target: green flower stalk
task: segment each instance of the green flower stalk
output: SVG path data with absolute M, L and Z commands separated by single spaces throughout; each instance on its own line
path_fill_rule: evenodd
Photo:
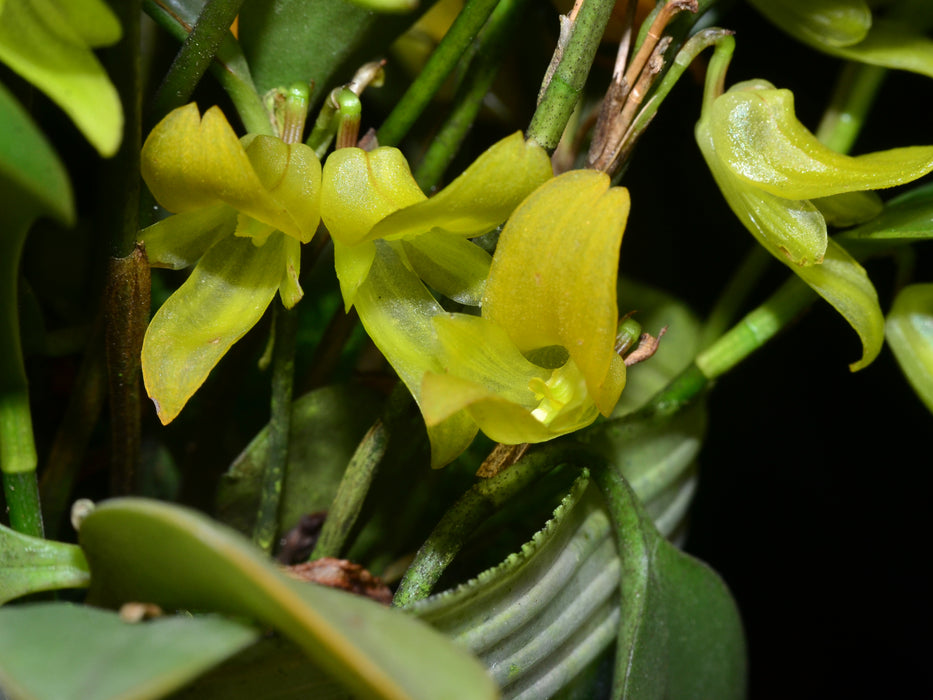
M 179 269 L 195 265 L 193 273 L 155 314 L 146 333 L 141 356 L 145 385 L 164 425 L 174 419 L 227 350 L 259 320 L 277 292 L 288 309 L 303 296 L 298 280 L 301 244 L 311 241 L 320 221 L 321 164 L 312 149 L 303 144 L 287 143 L 272 136 L 250 135 L 238 139 L 221 111 L 216 106 L 200 117 L 193 103 L 172 112 L 153 129 L 142 150 L 142 175 L 158 203 L 176 214 L 140 232 L 151 265 Z
M 786 265 L 840 312 L 858 333 L 864 346 L 862 358 L 850 366 L 854 371 L 868 365 L 877 355 L 883 343 L 884 321 L 875 290 L 865 271 L 843 247 L 828 237 L 825 212 L 836 211 L 834 198 L 852 198 L 870 191 L 905 184 L 933 171 L 933 150 L 932 146 L 899 148 L 850 158 L 825 146 L 795 118 L 792 93 L 760 80 L 740 83 L 721 95 L 721 85 L 734 41 L 729 36 L 717 50 L 718 56 L 711 62 L 701 118 L 696 127 L 696 138 L 702 154 L 730 208 L 764 248 Z M 869 200 L 866 214 L 877 213 Z

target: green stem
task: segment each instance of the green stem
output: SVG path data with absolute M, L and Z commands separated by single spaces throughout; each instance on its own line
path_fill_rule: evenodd
M 476 44 L 475 59 L 470 62 L 465 79 L 459 88 L 455 97 L 455 106 L 436 135 L 414 175 L 417 182 L 424 191 L 428 191 L 436 185 L 451 162 L 478 114 L 484 99 L 496 77 L 510 39 L 528 0 L 502 0 L 489 19 Z
M 295 343 L 298 314 L 295 308 L 287 310 L 276 303 L 275 308 L 275 331 L 272 364 L 272 385 L 267 459 L 264 467 L 258 512 L 253 534 L 254 541 L 267 552 L 271 551 L 277 535 L 279 510 L 288 455 L 291 420 L 294 368 Z
M 748 314 L 737 324 L 697 357 L 695 363 L 706 378 L 712 380 L 730 370 L 772 338 L 812 302 L 817 295 L 805 284 L 794 276 L 786 282 L 766 301 Z
M 239 12 L 243 0 L 208 0 L 192 30 L 185 39 L 156 94 L 152 104 L 153 121 L 156 121 L 173 109 L 187 102 L 196 86 L 211 63 L 230 27 Z
M 527 138 L 536 142 L 549 151 L 554 151 L 580 97 L 611 12 L 616 0 L 585 0 L 575 19 L 567 37 L 561 36 L 552 64 L 554 68 L 527 131 Z
M 362 508 L 365 499 L 380 463 L 387 450 L 389 439 L 389 433 L 383 420 L 377 420 L 361 441 L 349 462 L 338 488 L 317 542 L 310 556 L 311 560 L 326 557 L 338 557 L 343 553 L 346 542 Z
M 26 207 L 17 208 L 16 203 L 7 201 L 8 192 L 0 192 L 0 202 L 3 206 L 3 236 L 5 244 L 0 251 L 0 466 L 11 527 L 16 530 L 35 537 L 43 537 L 43 527 L 35 473 L 37 462 L 27 378 L 21 347 L 18 307 L 19 264 L 27 232 L 36 215 Z
M 884 80 L 888 70 L 879 66 L 850 62 L 844 66 L 838 80 L 829 106 L 823 116 L 816 133 L 817 138 L 827 146 L 841 153 L 848 153 L 854 144 Z
M 393 599 L 393 606 L 402 607 L 428 596 L 440 577 L 480 524 L 512 498 L 523 491 L 538 478 L 561 464 L 572 462 L 582 456 L 592 461 L 593 454 L 575 442 L 554 442 L 529 453 L 518 462 L 491 478 L 479 481 L 458 500 L 444 515 L 420 549 L 405 574 Z
M 377 137 L 380 145 L 396 145 L 405 136 L 456 65 L 500 0 L 468 0 L 461 12 L 428 60 L 422 71 L 408 89 L 378 131 Z

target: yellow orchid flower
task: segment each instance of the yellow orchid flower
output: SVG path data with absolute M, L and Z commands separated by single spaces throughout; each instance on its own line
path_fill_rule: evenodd
M 287 144 L 273 136 L 251 135 L 238 139 L 221 111 L 214 106 L 201 116 L 193 103 L 173 111 L 153 129 L 142 149 L 142 175 L 158 203 L 176 214 L 140 232 L 152 265 L 178 269 L 196 265 L 190 276 L 156 313 L 147 330 L 141 354 L 145 386 L 163 424 L 173 420 L 227 350 L 259 320 L 278 290 L 284 305 L 291 308 L 303 295 L 298 281 L 301 243 L 310 241 L 320 221 L 321 164 L 312 149 L 303 144 Z

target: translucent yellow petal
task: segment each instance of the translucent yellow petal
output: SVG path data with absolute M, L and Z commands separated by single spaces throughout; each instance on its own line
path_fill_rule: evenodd
M 194 265 L 211 246 L 222 238 L 232 234 L 236 224 L 236 212 L 224 204 L 174 215 L 140 231 L 137 239 L 145 245 L 149 264 L 154 267 L 164 267 L 172 269 L 181 269 Z
M 144 382 L 162 423 L 167 424 L 174 419 L 228 349 L 259 320 L 278 289 L 282 280 L 284 234 L 274 234 L 266 245 L 256 248 L 251 241 L 230 236 L 223 239 L 208 250 L 185 283 L 163 304 L 150 323 L 144 339 L 141 358 Z
M 618 315 L 616 296 L 619 249 L 629 209 L 628 190 L 610 186 L 608 175 L 594 171 L 569 171 L 549 181 L 536 190 L 515 210 L 502 232 L 490 272 L 483 301 L 483 316 L 504 327 L 515 344 L 524 352 L 552 345 L 562 345 L 585 377 L 591 395 L 599 401 L 599 411 L 608 416 L 621 391 L 620 372 L 614 346 Z
M 421 406 L 421 381 L 426 371 L 442 371 L 440 360 L 440 348 L 432 320 L 442 309 L 415 274 L 407 268 L 393 249 L 385 242 L 378 241 L 369 243 L 374 249 L 374 259 L 368 276 L 356 293 L 355 304 L 361 321 L 367 333 Z M 477 427 L 465 413 L 457 412 L 429 427 L 428 432 L 432 450 L 432 465 L 438 467 L 448 463 L 468 446 L 477 432 Z
M 179 213 L 223 203 L 252 218 L 304 241 L 309 240 L 318 224 L 319 164 L 312 150 L 301 144 L 287 145 L 277 139 L 264 136 L 246 138 L 246 143 L 253 148 L 250 157 L 218 107 L 212 107 L 201 116 L 193 103 L 173 111 L 153 129 L 142 149 L 141 168 L 144 179 L 155 197 L 167 210 Z
M 483 249 L 463 237 L 436 231 L 402 240 L 402 245 L 409 262 L 418 275 L 431 287 L 454 301 L 479 307 L 491 263 L 491 256 Z
M 495 144 L 482 154 L 458 177 L 440 192 L 428 200 L 392 214 L 372 229 L 369 238 L 399 238 L 417 235 L 436 229 L 463 236 L 474 237 L 488 232 L 504 221 L 524 198 L 553 175 L 551 163 L 546 151 L 537 144 L 526 142 L 519 131 Z
M 301 251 L 301 243 L 293 237 L 285 236 L 283 241 L 285 266 L 279 287 L 280 298 L 284 306 L 290 309 L 303 298 L 303 291 L 299 282 Z
M 334 239 L 335 270 L 339 283 L 345 309 L 348 313 L 354 305 L 357 291 L 368 275 L 376 253 L 376 247 L 374 241 L 369 241 L 356 245 L 345 245 Z
M 295 237 L 303 243 L 310 242 L 320 222 L 320 200 L 322 177 L 322 168 L 314 150 L 302 143 L 285 144 L 282 140 L 270 136 L 258 135 L 250 140 L 246 152 L 256 173 L 270 197 L 284 209 L 290 223 L 289 227 L 277 226 L 283 232 Z
M 933 170 L 933 145 L 891 149 L 853 157 L 841 154 L 825 146 L 795 118 L 793 94 L 789 90 L 761 88 L 761 80 L 750 84 L 740 83 L 714 101 L 708 120 L 710 136 L 719 159 L 739 178 L 769 193 L 788 199 L 809 199 L 853 191 L 881 189 L 910 182 Z
M 345 148 L 334 151 L 324 164 L 321 203 L 321 215 L 333 239 L 345 245 L 354 245 L 366 239 L 373 226 L 391 213 L 426 199 L 411 174 L 407 161 L 397 148 L 383 147 L 370 152 L 355 148 Z

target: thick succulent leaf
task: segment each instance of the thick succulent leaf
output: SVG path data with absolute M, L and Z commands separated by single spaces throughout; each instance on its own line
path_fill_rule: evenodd
M 839 238 L 848 241 L 875 240 L 881 242 L 911 241 L 933 237 L 933 183 L 928 183 L 903 194 L 886 203 L 883 211 L 877 218 L 841 234 Z
M 120 34 L 119 22 L 103 2 L 84 0 L 63 11 L 64 4 L 54 0 L 7 0 L 0 8 L 0 60 L 41 90 L 71 118 L 92 145 L 104 156 L 111 156 L 117 151 L 122 137 L 123 113 L 119 95 L 92 50 L 87 38 L 94 39 L 94 45 L 116 41 Z M 76 15 L 85 15 L 74 29 L 69 20 Z M 98 29 L 89 32 L 88 27 L 99 23 Z
M 418 6 L 420 0 L 348 0 L 353 4 L 371 10 L 384 13 L 401 13 L 410 12 Z
M 426 372 L 444 372 L 440 361 L 441 349 L 432 319 L 444 311 L 416 275 L 405 266 L 395 251 L 385 242 L 375 241 L 375 260 L 366 281 L 359 289 L 355 301 L 357 311 L 367 333 L 411 392 L 416 401 L 421 407 L 421 381 Z M 476 435 L 477 427 L 465 412 L 461 411 L 427 428 L 432 450 L 432 466 L 439 467 L 451 461 L 465 449 Z
M 122 29 L 117 18 L 103 0 L 51 0 L 51 4 L 60 12 L 70 30 L 79 37 L 82 43 L 90 47 L 108 46 L 118 41 L 122 34 Z M 62 38 L 66 39 L 67 35 L 63 33 Z
M 834 195 L 845 192 L 886 188 L 910 182 L 933 170 L 933 145 L 891 149 L 853 157 L 841 154 L 825 146 L 795 118 L 793 92 L 788 90 L 762 88 L 761 80 L 737 85 L 714 101 L 707 119 L 713 147 L 724 165 L 738 178 L 767 192 L 788 199 L 809 199 Z
M 888 342 L 909 382 L 931 412 L 933 412 L 933 284 L 916 284 L 903 288 L 895 299 L 886 321 L 886 333 Z
M 723 581 L 706 565 L 680 551 L 663 538 L 643 511 L 638 498 L 621 476 L 609 468 L 593 473 L 607 503 L 615 534 L 621 562 L 620 595 L 621 622 L 617 639 L 613 697 L 634 700 L 665 697 L 673 699 L 703 698 L 738 699 L 745 697 L 746 673 L 744 633 L 736 605 Z
M 513 341 L 524 352 L 553 345 L 564 346 L 585 378 L 590 393 L 601 413 L 609 415 L 625 384 L 625 366 L 614 350 L 618 316 L 616 293 L 619 249 L 629 209 L 628 190 L 609 186 L 609 178 L 604 173 L 582 170 L 565 173 L 539 187 L 516 210 L 502 231 L 483 299 L 483 316 L 504 327 Z
M 279 511 L 279 531 L 284 532 L 294 527 L 303 514 L 327 509 L 330 505 L 347 464 L 364 434 L 378 416 L 382 405 L 380 396 L 359 386 L 339 385 L 314 390 L 294 401 L 291 414 L 288 456 Z M 217 514 L 222 521 L 241 532 L 251 534 L 258 509 L 263 473 L 268 453 L 268 427 L 264 427 L 250 442 L 218 483 Z
M 254 642 L 260 635 L 260 631 L 245 623 L 213 616 L 164 617 L 141 623 L 128 623 L 112 612 L 65 603 L 40 603 L 0 610 L 0 684 L 15 697 L 37 700 L 109 700 L 162 697 L 183 686 L 201 673 Z M 54 659 L 54 672 L 50 672 L 50 659 Z
M 808 43 L 818 46 L 848 46 L 864 39 L 872 24 L 871 10 L 864 0 L 749 0 L 750 4 L 773 23 L 788 33 Z
M 281 144 L 282 148 L 269 147 L 268 137 L 258 137 L 248 140 L 251 145 L 260 142 L 253 154 L 265 180 L 276 192 L 271 192 L 265 187 L 254 164 L 219 108 L 213 107 L 200 116 L 195 102 L 172 111 L 152 131 L 143 146 L 141 168 L 144 179 L 157 200 L 169 211 L 180 213 L 224 203 L 249 216 L 301 240 L 309 240 L 318 223 L 314 193 L 319 182 L 315 153 L 303 144 Z
M 480 305 L 491 262 L 491 256 L 479 246 L 460 236 L 436 231 L 402 240 L 405 256 L 413 269 L 425 283 L 445 296 L 459 303 L 472 306 Z
M 328 156 L 324 168 L 324 182 L 321 203 L 323 220 L 335 241 L 345 245 L 355 245 L 371 238 L 370 231 L 381 220 L 393 212 L 426 199 L 413 177 L 406 159 L 398 149 L 383 146 L 370 152 L 357 148 L 338 149 Z
M 0 604 L 29 593 L 67 588 L 82 588 L 88 586 L 89 578 L 87 564 L 81 549 L 74 545 L 33 537 L 16 532 L 0 524 Z
M 482 154 L 459 176 L 440 192 L 427 200 L 394 213 L 376 225 L 368 237 L 390 239 L 414 236 L 436 229 L 467 237 L 479 236 L 493 229 L 507 219 L 514 209 L 534 190 L 553 175 L 552 166 L 546 151 L 538 144 L 525 141 L 521 133 L 517 132 L 495 144 Z
M 246 616 L 271 625 L 301 646 L 308 656 L 361 697 L 404 699 L 475 699 L 496 697 L 496 688 L 477 661 L 414 617 L 342 591 L 293 580 L 280 571 L 247 539 L 194 511 L 143 499 L 117 499 L 101 504 L 84 519 L 79 535 L 93 572 L 89 600 L 95 604 L 116 605 L 126 601 L 152 601 L 167 609 L 199 609 Z
M 138 240 L 145 245 L 148 263 L 154 267 L 163 267 L 176 270 L 194 266 L 209 248 L 223 238 L 232 234 L 236 225 L 236 212 L 226 205 L 220 204 L 214 206 L 173 215 L 142 230 L 138 236 Z
M 2 84 L 0 84 L 0 123 L 4 124 L 0 132 L 0 185 L 10 198 L 10 202 L 17 202 L 19 206 L 33 206 L 36 210 L 53 216 L 62 223 L 71 225 L 75 217 L 73 195 L 66 171 L 45 137 L 18 103 Z M 1 234 L 5 243 L 10 243 L 10 232 L 8 228 Z
M 215 244 L 203 257 L 190 276 L 156 313 L 147 329 L 142 348 L 142 371 L 148 395 L 152 398 L 161 421 L 166 424 L 174 419 L 220 359 L 261 317 L 280 286 L 284 264 L 284 235 L 275 233 L 263 246 L 257 248 L 250 240 L 228 237 Z
M 598 414 L 583 377 L 571 359 L 558 369 L 546 369 L 530 362 L 521 354 L 504 330 L 486 319 L 462 314 L 436 315 L 434 323 L 442 349 L 443 374 L 428 372 L 422 381 L 422 408 L 426 423 L 429 427 L 465 409 L 485 434 L 497 442 L 512 444 L 541 442 L 579 429 L 593 422 Z

